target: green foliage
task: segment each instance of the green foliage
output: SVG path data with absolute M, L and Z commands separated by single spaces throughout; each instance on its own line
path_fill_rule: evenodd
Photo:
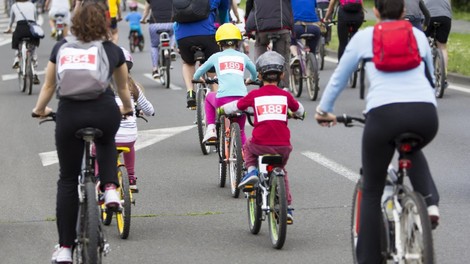
M 470 2 L 467 0 L 452 0 L 451 3 L 452 7 L 454 11 L 463 12 L 470 12 Z

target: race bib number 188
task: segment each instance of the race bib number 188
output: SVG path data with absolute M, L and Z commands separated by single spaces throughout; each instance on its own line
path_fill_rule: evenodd
M 272 120 L 287 121 L 287 97 L 283 96 L 264 96 L 255 98 L 255 110 L 257 117 L 258 122 Z

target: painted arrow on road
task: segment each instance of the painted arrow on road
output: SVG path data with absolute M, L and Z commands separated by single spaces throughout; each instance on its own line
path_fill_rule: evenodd
M 139 131 L 138 134 L 138 139 L 135 144 L 135 151 L 139 150 L 154 144 L 185 131 L 186 131 L 195 127 L 195 124 L 190 126 L 185 126 L 169 128 L 158 129 Z M 46 166 L 58 163 L 57 152 L 55 151 L 51 151 L 47 152 L 39 153 L 40 158 L 43 166 Z

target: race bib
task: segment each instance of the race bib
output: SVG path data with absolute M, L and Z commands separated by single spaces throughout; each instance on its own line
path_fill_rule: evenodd
M 218 62 L 220 74 L 233 73 L 243 76 L 244 74 L 244 58 L 239 56 L 222 56 L 218 58 Z
M 255 105 L 255 110 L 257 117 L 258 122 L 273 120 L 283 121 L 287 121 L 287 96 L 261 96 L 263 97 L 258 97 L 254 99 Z
M 97 71 L 97 61 L 98 47 L 91 47 L 90 49 L 84 50 L 86 49 L 65 48 L 61 51 L 61 55 L 58 62 L 58 71 L 59 73 L 65 70 L 70 70 L 68 69 L 77 70 L 86 70 Z

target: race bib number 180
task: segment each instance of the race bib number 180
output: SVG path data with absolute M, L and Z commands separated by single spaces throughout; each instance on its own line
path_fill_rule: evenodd
M 287 121 L 287 97 L 283 96 L 264 96 L 255 98 L 255 108 L 258 122 L 266 121 L 270 120 Z

